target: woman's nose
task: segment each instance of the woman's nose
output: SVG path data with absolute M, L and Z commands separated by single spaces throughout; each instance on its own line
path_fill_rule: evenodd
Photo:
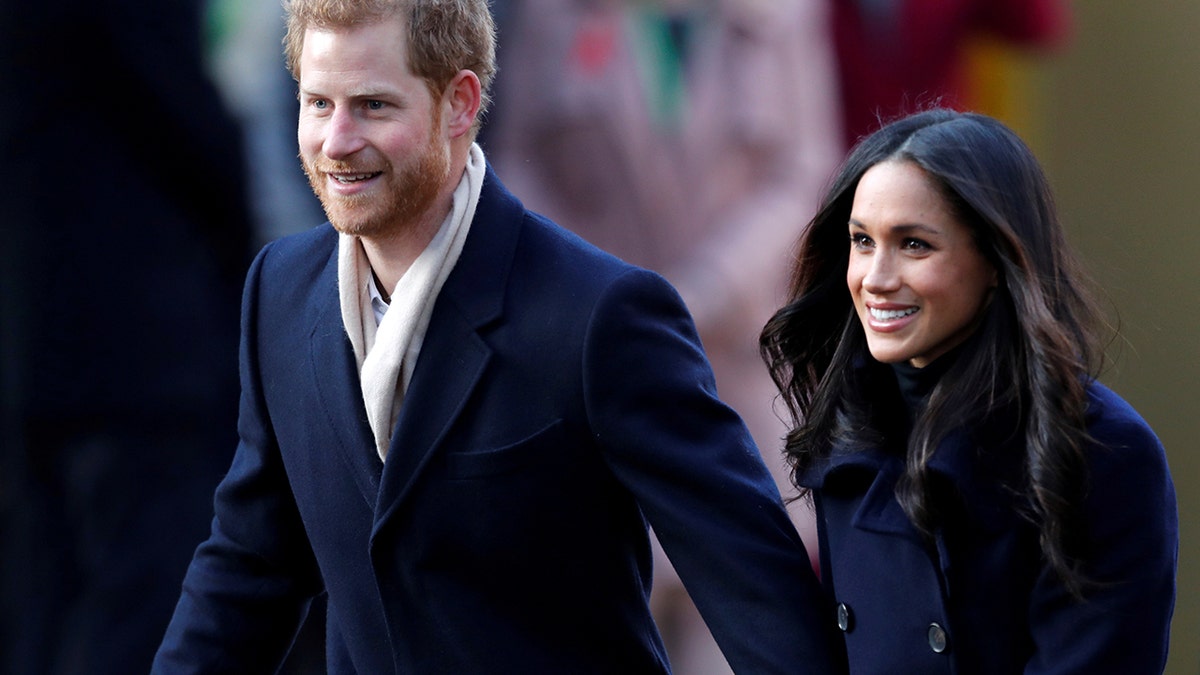
M 879 293 L 897 290 L 900 286 L 900 277 L 896 263 L 892 255 L 878 250 L 871 257 L 870 267 L 863 279 L 863 286 L 865 290 L 874 293 Z

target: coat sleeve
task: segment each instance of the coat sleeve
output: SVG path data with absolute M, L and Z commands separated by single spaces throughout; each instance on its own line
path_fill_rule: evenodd
M 257 326 L 260 309 L 258 288 L 269 247 L 258 258 L 250 270 L 244 295 L 240 357 L 241 393 L 238 426 L 239 444 L 230 470 L 217 489 L 211 535 L 197 550 L 184 580 L 181 596 L 153 666 L 152 673 L 276 672 L 282 663 L 307 612 L 308 604 L 321 588 L 320 577 L 289 486 L 262 393 L 258 354 L 261 347 Z
M 1025 672 L 1031 675 L 1070 673 L 1161 673 L 1166 664 L 1170 623 L 1174 605 L 1178 547 L 1178 520 L 1175 493 L 1162 445 L 1147 424 L 1126 403 L 1104 389 L 1099 414 L 1090 431 L 1097 444 L 1093 448 L 1086 509 L 1092 557 L 1084 571 L 1092 585 L 1086 589 L 1084 603 L 1071 599 L 1050 569 L 1043 570 L 1030 607 L 1030 621 L 1036 650 Z
M 601 296 L 590 319 L 584 350 L 584 386 L 589 420 L 614 474 L 631 490 L 734 671 L 752 673 L 837 673 L 839 659 L 832 618 L 801 541 L 783 506 L 775 484 L 738 415 L 718 400 L 710 369 L 689 316 L 677 294 L 657 275 L 636 269 L 621 276 Z

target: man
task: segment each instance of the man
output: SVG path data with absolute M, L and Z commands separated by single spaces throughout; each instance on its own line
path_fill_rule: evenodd
M 520 206 L 488 168 L 474 138 L 494 69 L 493 28 L 485 1 L 294 0 L 288 4 L 288 57 L 300 85 L 300 155 L 332 223 L 266 247 L 249 272 L 243 309 L 241 440 L 231 470 L 217 492 L 212 537 L 197 550 L 154 672 L 272 672 L 287 650 L 311 597 L 327 594 L 327 661 L 330 673 L 664 673 L 670 669 L 647 606 L 651 559 L 646 523 L 652 524 L 731 663 L 741 672 L 831 672 L 829 619 L 802 546 L 743 424 L 716 396 L 710 371 L 680 297 L 659 277 L 610 257 Z

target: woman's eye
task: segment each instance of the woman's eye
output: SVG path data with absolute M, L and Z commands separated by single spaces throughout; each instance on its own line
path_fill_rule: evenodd
M 911 250 L 926 250 L 931 248 L 928 243 L 922 240 L 913 238 L 906 238 L 902 244 L 904 249 Z
M 871 246 L 872 243 L 871 239 L 867 235 L 860 233 L 851 233 L 850 237 L 851 245 L 860 248 Z

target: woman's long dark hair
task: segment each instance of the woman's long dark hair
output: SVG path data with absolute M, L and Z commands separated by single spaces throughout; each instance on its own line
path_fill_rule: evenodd
M 1066 242 L 1046 178 L 1029 149 L 1013 132 L 988 116 L 937 109 L 897 120 L 861 141 L 850 154 L 827 193 L 822 206 L 801 237 L 791 283 L 790 300 L 765 326 L 761 339 L 762 353 L 794 421 L 785 445 L 794 481 L 833 452 L 835 444 L 852 447 L 881 442 L 883 435 L 861 386 L 862 363 L 873 363 L 846 284 L 849 249 L 847 225 L 857 183 L 870 167 L 887 160 L 910 161 L 921 167 L 940 188 L 956 216 L 972 230 L 978 248 L 998 271 L 1000 281 L 979 327 L 936 386 L 908 438 L 905 473 L 897 487 L 897 497 L 913 524 L 928 536 L 937 525 L 930 490 L 928 464 L 939 442 L 954 430 L 985 422 L 1003 410 L 1018 424 L 1013 448 L 1023 448 L 1022 484 L 1015 486 L 1024 496 L 1026 514 L 1039 528 L 1043 553 L 1071 593 L 1080 598 L 1086 582 L 1079 565 L 1085 554 L 1077 512 L 1086 484 L 1086 386 L 1102 366 L 1102 318 Z

